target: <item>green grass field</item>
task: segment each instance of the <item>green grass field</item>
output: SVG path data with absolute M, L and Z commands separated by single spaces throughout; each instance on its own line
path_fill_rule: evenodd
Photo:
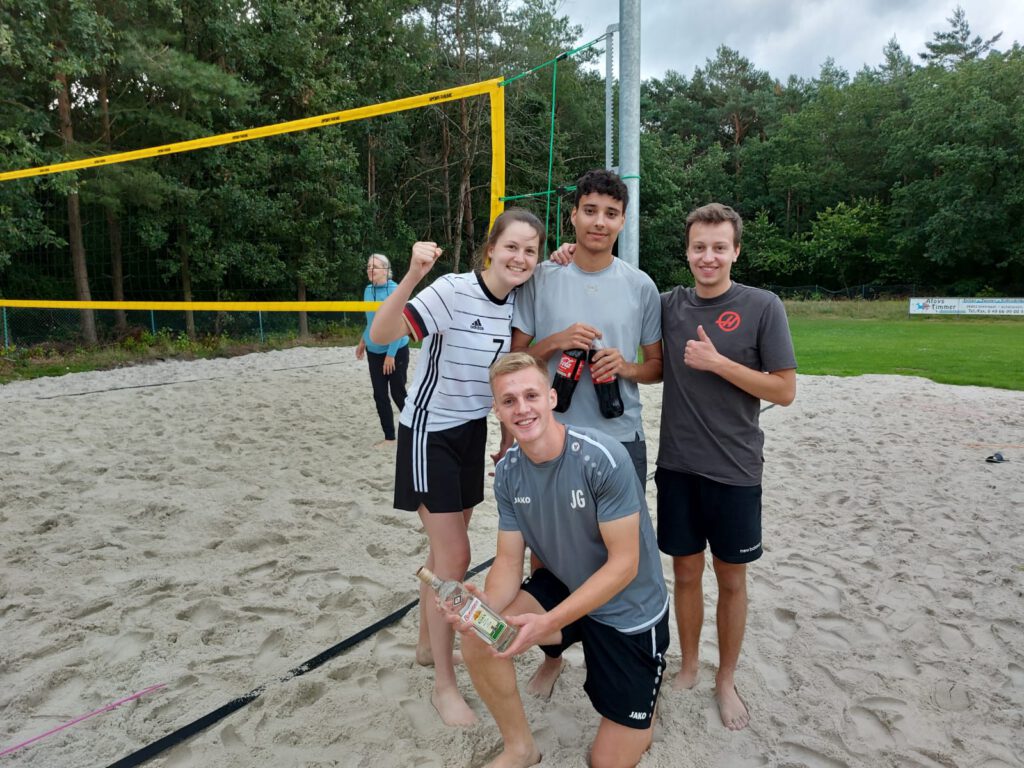
M 801 374 L 848 376 L 869 373 L 919 376 L 943 383 L 1024 390 L 1024 318 L 997 318 L 909 317 L 907 301 L 805 301 L 786 303 Z M 84 349 L 60 350 L 42 347 L 15 350 L 7 354 L 0 348 L 0 382 L 81 371 L 111 368 L 170 358 L 221 357 L 299 344 L 294 338 L 278 339 L 268 344 L 237 342 L 217 337 L 196 341 L 162 334 L 155 338 L 92 350 Z M 355 345 L 361 328 L 305 342 L 320 345 Z
M 907 301 L 787 302 L 800 373 L 845 376 L 869 373 L 920 376 L 942 383 L 1024 390 L 1024 318 L 938 317 L 909 316 Z

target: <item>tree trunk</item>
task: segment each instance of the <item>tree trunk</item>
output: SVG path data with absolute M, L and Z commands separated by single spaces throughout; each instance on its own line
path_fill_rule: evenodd
M 179 233 L 180 263 L 183 298 L 184 302 L 191 302 L 193 298 L 189 254 L 189 247 L 187 227 L 185 221 L 179 221 L 178 229 Z M 194 311 L 190 309 L 184 311 L 187 337 L 195 341 L 196 333 Z
M 453 233 L 451 225 L 453 219 L 451 205 L 451 200 L 449 162 L 451 150 L 450 132 L 446 115 L 443 106 L 439 110 L 441 121 L 441 135 L 442 155 L 441 159 L 442 177 L 442 193 L 444 208 L 444 212 L 442 225 L 444 233 L 444 239 L 446 243 L 453 243 Z
M 122 236 L 119 218 L 113 204 L 107 204 L 105 208 L 110 246 L 112 293 L 114 301 L 124 301 Z M 113 151 L 110 126 L 109 104 L 107 76 L 104 70 L 100 75 L 100 82 L 98 96 L 101 112 L 102 139 L 108 153 Z M 115 330 L 121 336 L 127 332 L 126 312 L 118 308 L 115 312 Z
M 309 339 L 308 317 L 305 311 L 298 312 L 299 334 L 299 339 Z M 297 277 L 297 300 L 301 302 L 306 301 L 306 285 L 302 277 Z
M 470 193 L 470 173 L 472 165 L 472 157 L 470 135 L 470 121 L 466 100 L 460 100 L 458 104 L 459 110 L 459 125 L 460 131 L 459 142 L 460 160 L 459 181 L 456 216 L 456 220 L 453 227 L 454 240 L 452 245 L 453 255 L 453 261 L 452 272 L 459 272 L 465 217 L 468 211 L 467 197 Z
M 116 212 L 112 206 L 106 206 L 106 215 L 111 251 L 111 276 L 113 301 L 125 301 L 124 293 L 123 272 L 122 236 L 119 219 Z M 115 329 L 118 334 L 123 335 L 127 332 L 127 320 L 125 311 L 118 308 L 115 312 Z
M 367 198 L 369 202 L 373 202 L 376 196 L 376 172 L 374 148 L 374 138 L 371 133 L 367 139 Z
M 91 301 L 85 250 L 82 229 L 79 196 L 77 192 L 70 192 L 67 197 L 69 241 L 74 277 L 76 301 Z M 58 72 L 55 77 L 60 86 L 57 92 L 57 99 L 62 139 L 66 150 L 70 149 L 74 142 L 70 101 L 70 89 L 67 74 Z M 88 345 L 96 345 L 98 340 L 93 309 L 80 310 L 81 329 L 84 342 Z

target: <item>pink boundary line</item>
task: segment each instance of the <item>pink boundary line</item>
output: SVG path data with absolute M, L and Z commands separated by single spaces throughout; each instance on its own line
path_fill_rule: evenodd
M 93 711 L 69 721 L 50 730 L 16 745 L 0 751 L 0 757 L 4 756 L 78 723 L 97 715 L 114 709 L 121 705 L 166 686 L 164 683 L 154 685 Z

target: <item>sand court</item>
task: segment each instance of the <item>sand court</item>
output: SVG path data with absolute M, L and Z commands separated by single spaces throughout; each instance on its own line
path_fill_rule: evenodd
M 482 722 L 469 730 L 445 729 L 429 703 L 432 671 L 415 665 L 416 611 L 306 675 L 280 682 L 288 670 L 416 599 L 414 572 L 425 558 L 426 540 L 414 515 L 392 509 L 393 449 L 372 447 L 381 437 L 365 362 L 356 362 L 352 348 L 297 349 L 222 360 L 173 362 L 0 386 L 0 751 L 152 685 L 163 687 L 0 758 L 7 766 L 107 766 L 260 685 L 268 686 L 252 703 L 146 764 L 156 766 L 471 766 L 483 762 L 500 746 L 499 734 L 460 668 L 460 681 Z M 868 376 L 845 378 L 800 376 L 795 405 L 766 411 L 765 556 L 750 568 L 751 608 L 737 683 L 752 713 L 751 727 L 734 734 L 721 727 L 711 693 L 716 652 L 712 609 L 706 612 L 701 680 L 694 692 L 663 691 L 652 750 L 641 763 L 644 768 L 901 766 L 1024 767 L 1024 448 L 1024 392 L 946 386 L 910 377 Z M 598 722 L 584 694 L 582 654 L 574 652 L 551 701 L 526 700 L 547 766 L 582 766 Z M 497 513 L 489 490 L 470 527 L 474 564 L 493 556 Z M 642 386 L 651 470 L 656 454 L 661 387 Z M 541 655 L 533 650 L 518 667 L 524 684 Z M 680 666 L 674 625 L 668 674 Z M 709 568 L 705 575 L 709 609 L 716 589 Z M 984 458 L 1001 448 L 1008 461 L 991 465 Z

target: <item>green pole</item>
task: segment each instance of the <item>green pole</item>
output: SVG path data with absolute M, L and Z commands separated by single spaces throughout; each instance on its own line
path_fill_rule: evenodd
M 7 312 L 7 308 L 3 306 L 3 312 L 4 340 L 4 344 L 5 350 L 10 348 L 8 326 Z
M 151 331 L 154 336 L 156 336 L 157 330 L 156 331 L 155 315 L 154 311 L 150 310 L 151 327 Z
M 259 330 L 260 336 L 260 344 L 265 343 L 264 334 L 262 315 L 262 311 L 258 311 Z

